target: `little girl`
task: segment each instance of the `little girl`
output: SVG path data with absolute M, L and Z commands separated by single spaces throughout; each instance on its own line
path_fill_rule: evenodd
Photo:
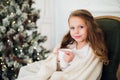
M 64 36 L 62 41 L 60 45 L 56 50 L 55 53 L 57 54 L 52 54 L 45 60 L 33 63 L 27 66 L 21 68 L 19 75 L 17 80 L 57 80 L 100 80 L 101 76 L 103 63 L 108 63 L 107 52 L 107 50 L 104 41 L 103 33 L 101 29 L 98 26 L 95 20 L 89 11 L 82 9 L 80 10 L 76 10 L 71 13 L 68 19 L 69 29 L 68 33 Z M 64 53 L 63 54 L 63 61 L 67 63 L 66 66 L 62 67 L 61 68 L 62 64 L 58 62 L 62 61 L 61 60 L 59 56 L 61 48 Z M 64 50 L 64 48 L 66 49 L 66 48 L 71 50 Z M 60 64 L 60 68 L 59 66 Z M 59 67 L 59 71 L 58 69 Z

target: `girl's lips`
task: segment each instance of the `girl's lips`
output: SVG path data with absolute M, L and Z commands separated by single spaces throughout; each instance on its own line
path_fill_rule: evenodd
M 82 36 L 74 36 L 74 38 L 80 38 Z

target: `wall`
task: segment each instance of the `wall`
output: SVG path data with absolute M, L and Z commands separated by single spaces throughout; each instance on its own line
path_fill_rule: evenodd
M 43 35 L 47 36 L 47 41 L 43 44 L 46 48 L 51 49 L 54 47 L 52 46 L 51 48 L 51 45 L 55 45 L 54 44 L 55 39 L 53 38 L 55 38 L 54 35 L 55 30 L 53 24 L 53 10 L 52 6 L 53 2 L 50 0 L 33 0 L 35 1 L 35 4 L 32 6 L 35 7 L 35 8 L 40 10 L 40 18 L 37 22 L 38 30 L 39 33 L 40 31 L 41 35 Z
M 88 1 L 84 0 L 35 0 L 38 1 L 36 5 L 38 7 L 39 5 L 39 8 L 44 12 L 41 12 L 41 21 L 38 21 L 38 23 L 40 26 L 39 31 L 48 36 L 48 40 L 45 45 L 49 48 L 52 49 L 60 42 L 64 34 L 67 32 L 68 28 L 67 19 L 71 11 L 76 10 L 74 9 L 79 9 L 83 8 L 89 10 L 93 15 L 94 16 L 106 15 L 110 15 L 119 16 L 120 18 L 120 0 L 86 0 Z

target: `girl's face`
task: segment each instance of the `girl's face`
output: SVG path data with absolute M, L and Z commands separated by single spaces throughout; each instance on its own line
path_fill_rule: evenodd
M 73 16 L 74 17 L 70 17 L 69 21 L 69 25 L 70 33 L 71 37 L 78 43 L 86 42 L 87 36 L 87 25 L 86 25 L 84 20 L 83 19 L 79 17 Z

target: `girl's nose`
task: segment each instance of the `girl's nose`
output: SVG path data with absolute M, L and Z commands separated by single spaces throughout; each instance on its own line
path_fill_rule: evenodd
M 77 34 L 81 31 L 79 29 L 75 29 L 75 33 Z

